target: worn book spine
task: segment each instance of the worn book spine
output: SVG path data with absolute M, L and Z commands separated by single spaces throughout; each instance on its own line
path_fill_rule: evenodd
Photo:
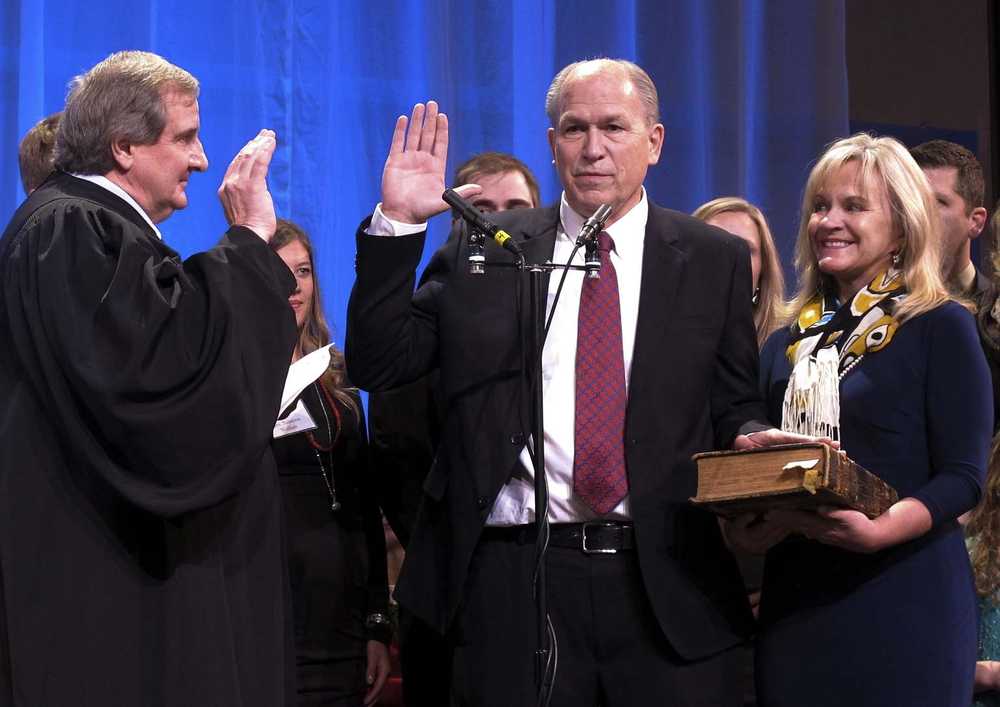
M 746 513 L 758 513 L 779 508 L 812 509 L 821 506 L 847 507 L 860 511 L 871 517 L 877 517 L 899 499 L 896 491 L 878 477 L 852 461 L 846 455 L 817 444 L 804 444 L 736 452 L 714 452 L 695 455 L 699 477 L 698 494 L 692 501 L 721 515 L 729 517 Z

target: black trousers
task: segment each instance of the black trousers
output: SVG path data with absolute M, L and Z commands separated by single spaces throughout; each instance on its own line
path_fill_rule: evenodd
M 400 606 L 399 613 L 400 661 L 404 707 L 445 707 L 449 701 L 452 649 L 449 641 L 427 624 Z
M 557 666 L 551 707 L 632 707 L 649 703 L 669 707 L 740 707 L 742 695 L 738 647 L 700 661 L 685 662 L 673 651 L 659 627 L 645 593 L 634 551 L 589 556 L 580 550 L 549 547 L 546 561 L 550 616 L 556 632 Z M 534 660 L 536 621 L 531 586 L 535 550 L 533 540 L 492 539 L 488 532 L 474 554 L 464 600 L 451 635 L 454 647 L 451 704 L 457 707 L 515 707 L 535 705 Z

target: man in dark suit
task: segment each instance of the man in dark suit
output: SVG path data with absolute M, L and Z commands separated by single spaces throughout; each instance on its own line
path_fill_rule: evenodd
M 913 148 L 909 151 L 928 179 L 937 203 L 942 274 L 949 289 L 954 295 L 967 298 L 975 304 L 981 340 L 990 370 L 994 393 L 994 431 L 1000 426 L 1000 354 L 996 342 L 997 323 L 992 313 L 997 296 L 989 276 L 978 269 L 972 259 L 971 244 L 984 230 L 988 214 L 984 206 L 984 180 L 982 167 L 974 154 L 965 147 L 946 140 L 931 140 Z
M 440 395 L 439 372 L 435 371 L 399 388 L 371 394 L 368 406 L 372 464 L 379 488 L 379 500 L 385 517 L 403 548 L 407 546 L 423 495 L 422 486 L 431 468 L 438 444 L 445 405 Z M 408 707 L 439 707 L 448 702 L 450 677 L 451 649 L 442 636 L 401 607 L 398 632 L 404 704 Z M 475 184 L 481 189 L 471 203 L 483 213 L 492 214 L 514 209 L 535 208 L 540 205 L 539 187 L 531 169 L 511 154 L 489 151 L 474 155 L 455 169 L 454 186 Z M 457 228 L 453 234 L 456 238 L 462 232 Z
M 911 149 L 911 154 L 929 181 L 937 203 L 940 228 L 942 263 L 942 273 L 950 290 L 957 296 L 963 296 L 978 302 L 989 286 L 989 279 L 978 271 L 971 258 L 971 243 L 983 231 L 988 215 L 984 205 L 984 181 L 982 167 L 973 153 L 961 145 L 945 140 L 930 140 Z
M 696 487 L 691 454 L 709 449 L 787 441 L 790 437 L 753 421 L 764 417 L 757 391 L 757 353 L 749 300 L 750 259 L 743 243 L 693 219 L 651 204 L 642 186 L 648 167 L 659 160 L 663 137 L 655 86 L 643 70 L 627 61 L 596 60 L 569 65 L 556 76 L 547 95 L 550 146 L 565 191 L 558 207 L 512 211 L 494 217 L 518 242 L 528 262 L 566 262 L 583 221 L 602 203 L 615 208 L 600 239 L 601 278 L 585 281 L 577 271 L 569 275 L 553 317 L 542 360 L 546 463 L 551 531 L 546 559 L 549 613 L 559 657 L 551 705 L 636 705 L 650 699 L 669 705 L 738 705 L 741 696 L 733 649 L 749 634 L 751 618 L 737 569 L 723 542 L 716 519 L 686 504 Z M 482 276 L 466 272 L 466 245 L 453 238 L 434 258 L 417 293 L 412 291 L 427 218 L 442 211 L 448 124 L 432 101 L 398 120 L 383 176 L 383 201 L 358 232 L 357 278 L 349 309 L 346 352 L 351 379 L 366 390 L 385 389 L 413 379 L 439 364 L 446 407 L 440 450 L 424 487 L 425 495 L 397 592 L 400 602 L 451 639 L 454 647 L 452 703 L 474 705 L 508 705 L 533 703 L 535 517 L 529 456 L 531 407 L 523 338 L 530 320 L 515 304 L 527 301 L 528 275 L 514 268 L 492 267 Z M 511 254 L 490 246 L 487 260 L 512 262 Z M 547 281 L 550 309 L 559 277 Z

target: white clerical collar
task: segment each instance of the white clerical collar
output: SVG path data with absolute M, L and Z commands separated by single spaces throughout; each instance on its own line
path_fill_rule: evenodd
M 615 244 L 615 252 L 621 257 L 625 257 L 623 248 L 627 251 L 634 242 L 634 235 L 630 237 L 629 234 L 640 233 L 640 238 L 644 235 L 648 216 L 648 203 L 644 187 L 641 187 L 642 191 L 640 201 L 610 226 L 605 229 Z M 564 191 L 562 195 L 560 207 L 560 219 L 563 229 L 562 237 L 574 240 L 582 227 L 586 217 L 580 215 L 569 205 Z
M 136 210 L 135 211 L 150 225 L 158 239 L 162 240 L 162 235 L 157 227 L 151 220 L 147 214 L 133 198 L 133 197 L 118 185 L 103 175 L 95 175 L 71 174 L 75 177 L 95 184 L 111 192 L 122 199 Z

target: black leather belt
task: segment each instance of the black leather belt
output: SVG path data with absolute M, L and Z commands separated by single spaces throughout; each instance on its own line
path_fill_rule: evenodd
M 633 550 L 635 546 L 633 523 L 625 521 L 609 521 L 599 520 L 580 523 L 551 524 L 550 529 L 549 546 L 554 547 L 578 550 L 586 554 L 613 554 Z M 482 536 L 484 540 L 506 540 L 521 543 L 534 542 L 535 528 L 532 524 L 518 526 L 494 527 L 485 528 Z

